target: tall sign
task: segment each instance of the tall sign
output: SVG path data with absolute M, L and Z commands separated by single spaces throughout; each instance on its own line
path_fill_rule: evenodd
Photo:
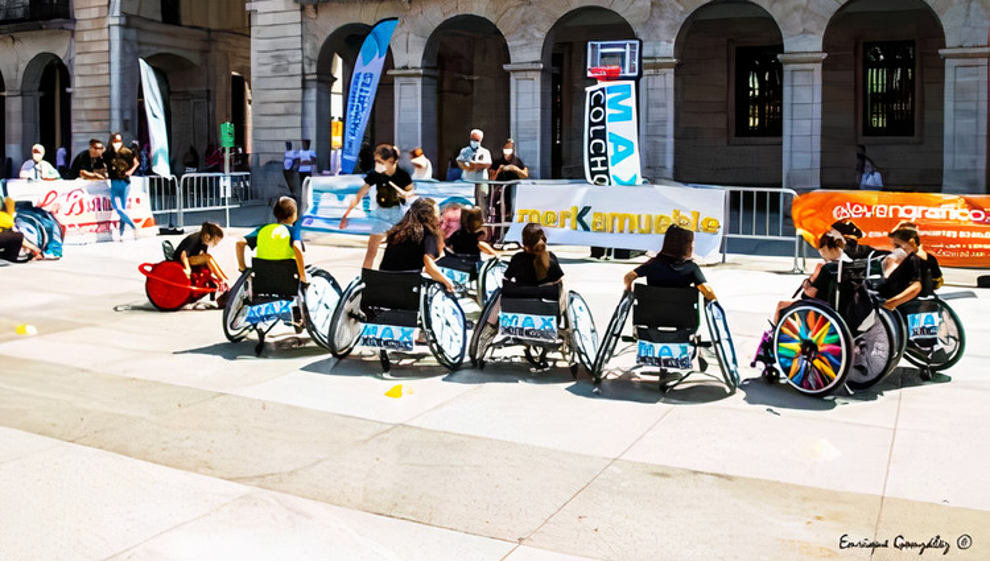
M 169 160 L 168 135 L 163 100 L 158 85 L 157 78 L 153 69 L 144 59 L 139 59 L 140 72 L 143 90 L 144 103 L 147 119 L 151 152 L 151 167 L 153 172 L 164 177 L 172 176 Z
M 638 124 L 635 79 L 639 77 L 641 44 L 640 40 L 618 40 L 614 41 L 593 41 L 588 43 L 587 58 L 587 76 L 598 81 L 597 85 L 586 88 L 584 151 L 585 175 L 587 182 L 598 185 L 636 185 L 642 183 L 638 136 Z

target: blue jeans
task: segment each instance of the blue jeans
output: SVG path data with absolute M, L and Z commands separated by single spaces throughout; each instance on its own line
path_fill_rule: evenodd
M 123 180 L 113 179 L 111 182 L 111 201 L 113 209 L 120 215 L 120 232 L 122 235 L 127 224 L 136 231 L 136 225 L 125 212 L 129 190 L 129 180 Z

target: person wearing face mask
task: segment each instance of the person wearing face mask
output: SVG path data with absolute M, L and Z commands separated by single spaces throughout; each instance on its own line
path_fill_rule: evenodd
M 488 181 L 488 171 L 492 164 L 491 152 L 481 145 L 485 134 L 479 129 L 473 129 L 470 134 L 470 141 L 468 146 L 462 148 L 456 159 L 456 163 L 461 171 L 461 180 L 475 183 L 475 203 L 488 214 L 489 188 Z
M 119 231 L 110 231 L 118 241 L 122 241 L 125 229 L 128 225 L 133 229 L 136 237 L 137 227 L 125 212 L 130 184 L 130 178 L 139 166 L 139 159 L 131 150 L 124 145 L 122 136 L 119 132 L 111 135 L 109 145 L 103 155 L 111 185 L 111 205 L 120 217 L 120 224 Z
M 31 159 L 24 162 L 20 169 L 19 176 L 22 179 L 35 180 L 57 180 L 61 178 L 59 172 L 48 162 L 44 160 L 45 150 L 44 146 L 36 143 L 32 148 Z
M 375 200 L 376 206 L 369 217 L 371 224 L 371 231 L 362 268 L 372 269 L 380 245 L 388 231 L 402 219 L 405 210 L 402 205 L 409 199 L 415 196 L 413 181 L 408 172 L 398 167 L 399 152 L 394 145 L 380 144 L 374 150 L 374 170 L 365 177 L 364 183 L 351 202 L 340 221 L 340 230 L 346 230 L 348 225 L 348 215 L 361 201 L 371 188 L 375 187 Z
M 516 153 L 516 146 L 513 139 L 508 138 L 503 145 L 502 154 L 494 160 L 489 171 L 490 179 L 497 181 L 517 181 L 529 178 L 529 172 L 528 168 Z M 514 184 L 507 185 L 492 185 L 491 194 L 491 202 L 495 222 L 505 223 L 511 219 Z M 504 232 L 504 228 L 499 228 L 493 231 L 493 239 L 502 239 Z

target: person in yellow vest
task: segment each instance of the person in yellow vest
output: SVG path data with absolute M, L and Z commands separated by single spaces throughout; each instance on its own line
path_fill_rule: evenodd
M 249 247 L 255 251 L 254 259 L 273 260 L 273 261 L 294 259 L 297 266 L 299 281 L 303 284 L 307 283 L 302 244 L 298 230 L 292 227 L 297 218 L 297 206 L 294 199 L 284 195 L 278 199 L 273 209 L 273 213 L 277 222 L 260 227 L 255 230 L 236 243 L 236 253 L 239 270 L 243 272 L 246 268 L 245 255 L 245 248 Z

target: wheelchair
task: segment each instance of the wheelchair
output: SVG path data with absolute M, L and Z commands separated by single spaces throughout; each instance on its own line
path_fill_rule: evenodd
M 918 298 L 900 305 L 896 311 L 902 336 L 907 344 L 903 355 L 906 360 L 920 370 L 922 379 L 931 380 L 934 372 L 943 371 L 955 365 L 961 358 L 965 349 L 965 334 L 961 321 L 952 308 L 935 294 L 931 296 Z
M 471 364 L 482 370 L 493 355 L 495 350 L 522 345 L 524 358 L 538 370 L 549 369 L 548 352 L 561 352 L 562 359 L 567 362 L 572 376 L 576 380 L 579 364 L 591 373 L 599 342 L 594 320 L 589 307 L 581 295 L 573 291 L 567 293 L 567 308 L 560 310 L 560 284 L 538 287 L 523 287 L 512 284 L 506 284 L 495 290 L 486 303 L 472 336 L 469 353 Z
M 730 392 L 734 392 L 739 383 L 738 362 L 724 310 L 716 300 L 704 303 L 704 313 L 710 339 L 704 342 L 698 333 L 700 326 L 699 291 L 694 287 L 681 288 L 654 287 L 637 283 L 632 290 L 624 293 L 610 321 L 594 364 L 593 375 L 596 388 L 603 380 L 606 366 L 616 353 L 617 344 L 621 340 L 636 347 L 636 368 L 659 368 L 660 389 L 665 392 L 677 386 L 693 374 L 707 372 L 708 362 L 700 353 L 700 348 L 711 348 L 721 370 L 722 380 Z M 633 329 L 631 337 L 622 335 L 631 311 Z M 668 373 L 676 373 L 678 378 L 671 383 L 666 380 Z M 698 371 L 692 370 L 696 358 L 700 367 Z
M 242 341 L 252 330 L 259 338 L 254 350 L 258 357 L 263 353 L 265 337 L 278 325 L 285 325 L 300 333 L 305 329 L 313 340 L 320 346 L 329 350 L 330 321 L 341 296 L 341 289 L 332 275 L 323 269 L 310 266 L 306 270 L 309 281 L 308 285 L 301 285 L 295 260 L 266 260 L 254 258 L 250 267 L 243 272 L 231 288 L 224 308 L 222 324 L 225 337 L 232 342 Z
M 145 263 L 139 265 L 138 270 L 146 277 L 145 288 L 146 295 L 153 306 L 160 311 L 175 311 L 188 304 L 194 303 L 206 296 L 216 293 L 220 287 L 217 281 L 206 266 L 191 266 L 191 275 L 187 278 L 181 264 L 173 261 L 174 249 L 171 243 L 166 240 L 161 244 L 165 260 L 155 264 Z
M 464 359 L 467 339 L 465 315 L 456 297 L 448 294 L 440 283 L 423 277 L 419 271 L 391 272 L 363 269 L 360 277 L 350 283 L 333 313 L 329 331 L 329 350 L 337 359 L 345 359 L 358 346 L 377 349 L 383 372 L 387 374 L 391 369 L 390 353 L 408 354 L 413 352 L 417 344 L 415 333 L 417 329 L 422 330 L 427 347 L 440 364 L 452 371 L 459 368 Z
M 492 258 L 485 260 L 476 259 L 470 255 L 447 253 L 437 261 L 437 265 L 447 279 L 453 284 L 455 295 L 459 298 L 473 298 L 482 308 L 494 292 L 501 286 L 504 273 L 508 266 L 505 262 L 498 258 Z

